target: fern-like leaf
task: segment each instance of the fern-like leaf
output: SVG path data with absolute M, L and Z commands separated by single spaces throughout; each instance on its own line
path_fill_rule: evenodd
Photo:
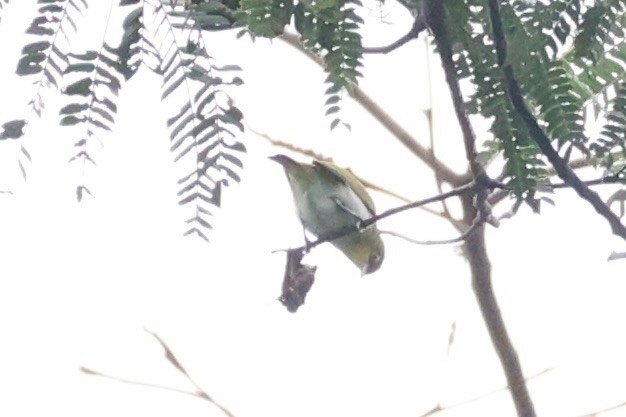
M 611 94 L 614 93 L 617 86 L 622 80 L 626 80 L 626 43 L 620 43 L 606 49 L 601 56 L 594 61 L 571 57 L 567 57 L 563 59 L 563 63 L 569 66 L 569 76 L 573 80 L 576 91 L 585 105 L 590 104 L 593 108 L 596 115 L 606 110 Z
M 236 5 L 230 5 L 223 1 L 219 0 L 207 0 L 204 2 L 190 4 L 186 11 L 172 11 L 172 16 L 186 18 L 182 23 L 176 23 L 175 27 L 186 29 L 192 27 L 198 28 L 202 30 L 211 31 L 216 31 L 230 29 L 237 25 L 238 20 L 237 11 L 233 9 Z
M 70 84 L 63 89 L 64 94 L 71 98 L 71 103 L 63 107 L 60 111 L 61 119 L 59 123 L 63 126 L 75 126 L 82 127 L 82 132 L 75 142 L 75 154 L 70 158 L 70 162 L 80 163 L 83 171 L 87 163 L 95 165 L 95 161 L 90 150 L 90 144 L 95 139 L 101 141 L 101 132 L 111 131 L 117 110 L 117 96 L 121 86 L 123 71 L 116 48 L 112 48 L 104 43 L 100 52 L 91 51 L 81 54 L 69 54 L 70 63 L 67 67 L 65 72 L 67 78 L 72 80 Z M 79 202 L 85 193 L 92 195 L 88 187 L 83 183 L 77 186 L 76 194 Z
M 358 78 L 362 76 L 359 69 L 362 65 L 361 59 L 363 50 L 359 28 L 363 21 L 357 14 L 356 7 L 361 5 L 359 1 L 353 1 L 300 2 L 295 8 L 294 14 L 296 28 L 301 35 L 304 46 L 322 55 L 328 75 L 326 81 L 329 85 L 326 91 L 326 114 L 333 118 L 330 125 L 333 130 L 342 120 L 337 116 L 340 110 L 342 91 L 346 89 L 351 90 L 358 82 Z
M 524 24 L 526 30 L 543 43 L 548 49 L 552 58 L 557 57 L 567 43 L 571 41 L 576 34 L 583 12 L 587 9 L 581 0 L 563 0 L 539 1 L 531 2 L 524 0 L 515 0 L 511 2 L 516 12 Z
M 40 118 L 43 107 L 43 91 L 50 85 L 57 88 L 61 77 L 67 64 L 66 54 L 63 49 L 61 40 L 76 28 L 75 20 L 76 14 L 81 14 L 87 7 L 86 0 L 38 0 L 39 7 L 26 32 L 42 39 L 26 45 L 22 50 L 22 55 L 18 63 L 16 73 L 21 76 L 34 76 L 35 94 L 28 104 L 30 114 L 22 119 L 16 119 L 2 125 L 4 129 L 0 134 L 0 138 L 22 139 L 32 114 Z M 19 166 L 23 176 L 26 177 L 26 170 L 25 163 L 31 161 L 30 154 L 22 142 L 20 149 Z
M 511 7 L 504 4 L 502 8 L 502 19 L 506 29 L 509 55 L 508 61 L 513 67 L 517 78 L 529 104 L 533 107 L 538 118 L 544 122 L 549 137 L 557 142 L 559 147 L 572 144 L 580 148 L 586 140 L 583 131 L 582 99 L 577 95 L 573 84 L 566 70 L 557 62 L 552 61 L 546 52 L 542 37 L 535 34 L 535 29 L 531 26 L 520 16 L 520 12 Z
M 124 20 L 122 25 L 123 32 L 122 39 L 117 49 L 122 65 L 122 72 L 127 81 L 135 75 L 141 65 L 144 64 L 154 72 L 159 72 L 160 59 L 157 49 L 153 43 L 151 37 L 146 28 L 144 20 L 144 6 L 139 4 L 139 7 L 131 8 Z M 139 0 L 132 0 L 128 1 L 123 1 L 120 5 L 135 5 L 139 3 Z
M 478 26 L 488 27 L 489 17 L 485 8 L 479 1 L 470 0 L 447 8 L 448 27 L 454 44 L 458 50 L 455 60 L 458 77 L 470 80 L 475 88 L 467 104 L 469 112 L 480 114 L 491 121 L 490 129 L 495 139 L 485 142 L 487 159 L 500 152 L 505 158 L 505 171 L 503 180 L 518 198 L 525 198 L 529 203 L 533 201 L 534 190 L 539 183 L 545 181 L 546 170 L 538 149 L 513 107 L 506 93 L 501 71 L 497 64 L 494 50 L 493 41 L 488 33 L 482 33 L 473 29 Z M 464 22 L 463 26 L 457 23 Z
M 582 21 L 579 28 L 579 32 L 576 37 L 574 43 L 576 57 L 586 59 L 594 62 L 602 56 L 607 46 L 615 45 L 621 42 L 625 38 L 626 32 L 626 2 L 623 0 L 609 0 L 598 2 L 587 10 L 582 17 Z
M 300 1 L 296 3 L 292 0 L 242 0 L 238 19 L 252 34 L 258 36 L 273 37 L 283 32 L 285 25 L 289 24 L 293 15 L 296 30 L 301 36 L 301 41 L 305 47 L 322 56 L 328 76 L 325 83 L 329 84 L 326 90 L 326 115 L 331 116 L 331 129 L 337 126 L 342 120 L 338 117 L 343 89 L 352 89 L 362 75 L 359 70 L 361 66 L 362 46 L 359 28 L 363 21 L 357 14 L 357 7 L 361 6 L 360 0 L 316 1 Z
M 236 16 L 239 22 L 248 28 L 253 35 L 268 37 L 274 37 L 282 33 L 285 26 L 289 23 L 294 12 L 294 0 L 242 0 L 239 11 Z
M 218 66 L 207 51 L 200 30 L 200 25 L 193 17 L 185 16 L 178 10 L 163 5 L 155 10 L 157 17 L 157 25 L 161 30 L 160 49 L 161 71 L 163 79 L 163 99 L 171 101 L 175 99 L 184 100 L 178 111 L 167 123 L 170 129 L 171 148 L 175 161 L 182 165 L 186 160 L 190 167 L 179 179 L 179 204 L 193 208 L 193 213 L 187 220 L 189 227 L 185 234 L 194 234 L 208 241 L 207 232 L 211 227 L 210 219 L 215 208 L 220 207 L 223 188 L 240 181 L 239 173 L 242 167 L 241 154 L 247 149 L 237 138 L 237 132 L 244 130 L 241 122 L 242 114 L 232 103 L 226 91 L 229 86 L 241 85 L 242 79 L 234 75 L 240 68 L 234 65 Z M 175 29 L 183 30 L 185 41 L 181 41 L 176 35 Z
M 609 101 L 608 111 L 604 117 L 605 123 L 596 141 L 591 145 L 591 149 L 594 153 L 596 160 L 608 169 L 612 169 L 616 166 L 618 170 L 623 170 L 626 159 L 626 81 L 622 81 L 617 87 L 615 97 Z M 615 161 L 619 161 L 618 165 Z

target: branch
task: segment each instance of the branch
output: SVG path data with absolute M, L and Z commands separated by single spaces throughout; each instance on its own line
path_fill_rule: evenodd
M 117 377 L 105 374 L 86 367 L 80 367 L 80 371 L 86 374 L 98 376 L 128 384 L 160 389 L 196 397 L 207 401 L 219 409 L 226 417 L 235 417 L 235 415 L 222 405 L 217 402 L 196 383 L 190 376 L 186 369 L 180 363 L 172 351 L 162 339 L 157 334 L 146 329 L 145 331 L 154 337 L 164 350 L 166 358 L 179 372 L 183 374 L 188 381 L 195 389 L 195 391 L 189 391 L 176 388 Z
M 385 234 L 400 238 L 405 240 L 411 243 L 422 245 L 442 245 L 456 243 L 466 240 L 469 235 L 480 225 L 482 224 L 482 221 L 477 217 L 470 227 L 465 230 L 461 235 L 454 238 L 449 239 L 445 240 L 430 240 L 424 241 L 416 240 L 395 232 L 391 231 L 381 231 L 381 234 Z
M 620 179 L 618 175 L 610 175 L 598 179 L 581 181 L 587 187 L 591 186 L 609 184 L 621 183 L 622 179 Z M 568 188 L 573 187 L 572 185 L 564 182 L 563 183 L 549 184 L 548 187 L 554 189 L 564 188 Z
M 427 37 L 424 37 L 424 46 L 426 51 L 425 58 L 426 73 L 428 78 L 426 83 L 427 87 L 429 107 L 426 112 L 426 115 L 429 123 L 429 127 L 428 131 L 429 135 L 429 145 L 432 158 L 436 160 L 436 150 L 434 132 L 435 127 L 433 115 L 434 111 L 434 104 L 432 86 L 432 73 L 433 69 L 432 65 L 430 44 Z M 467 226 L 455 218 L 454 218 L 450 211 L 446 200 L 442 200 L 443 213 L 460 233 Z M 437 171 L 434 171 L 435 181 L 438 193 L 443 193 L 443 182 Z M 471 178 L 471 172 L 466 175 Z M 464 182 L 469 182 L 470 178 Z
M 195 397 L 201 398 L 197 392 L 189 391 L 176 388 L 146 382 L 138 381 L 110 375 L 100 372 L 84 366 L 82 366 L 78 369 L 82 372 L 88 375 L 92 375 L 101 377 L 115 381 L 127 384 L 159 389 L 167 391 L 174 392 Z
M 600 414 L 618 409 L 624 407 L 626 407 L 626 402 L 624 402 L 611 406 L 605 408 L 594 412 L 578 416 L 579 417 L 598 417 Z
M 472 286 L 493 345 L 501 362 L 517 412 L 519 417 L 536 417 L 534 407 L 526 386 L 519 359 L 507 331 L 493 288 L 491 277 L 491 267 L 485 244 L 485 229 L 482 221 L 479 226 L 465 239 L 464 252 L 470 266 Z M 436 0 L 428 0 L 424 2 L 427 21 L 435 39 L 450 90 L 457 118 L 463 134 L 466 155 L 474 181 L 478 186 L 475 201 L 468 195 L 462 197 L 463 210 L 466 222 L 473 221 L 477 216 L 481 219 L 497 221 L 491 214 L 488 199 L 489 192 L 493 182 L 487 175 L 483 167 L 477 160 L 477 156 L 475 135 L 468 118 L 457 78 L 448 31 L 446 26 L 443 2 Z
M 442 201 L 451 197 L 458 196 L 474 190 L 476 186 L 472 183 L 471 183 L 438 195 L 421 200 L 409 203 L 405 205 L 393 208 L 385 211 L 362 222 L 361 228 L 365 228 L 374 223 L 380 220 L 390 216 L 410 209 L 419 207 L 423 205 L 432 203 L 433 202 Z
M 429 22 L 440 56 L 447 83 L 449 87 L 452 100 L 456 116 L 462 132 L 464 146 L 467 160 L 470 165 L 471 171 L 475 178 L 478 178 L 486 175 L 483 167 L 477 160 L 476 137 L 468 117 L 463 98 L 457 78 L 452 49 L 447 31 L 441 9 L 441 13 L 432 13 Z
M 420 14 L 415 19 L 410 31 L 392 43 L 386 46 L 380 47 L 363 47 L 363 53 L 376 54 L 386 54 L 402 46 L 411 40 L 416 39 L 422 31 L 426 29 L 427 27 L 423 18 Z
M 447 83 L 449 87 L 456 116 L 462 132 L 464 147 L 470 171 L 477 186 L 476 190 L 476 202 L 477 214 L 483 220 L 497 226 L 497 220 L 492 216 L 490 207 L 487 200 L 489 193 L 489 188 L 493 188 L 495 184 L 488 176 L 482 164 L 480 164 L 477 158 L 476 136 L 469 119 L 461 91 L 453 58 L 453 52 L 448 33 L 444 20 L 443 4 L 435 0 L 428 0 L 427 5 L 428 24 L 434 36 L 441 60 Z
M 281 147 L 293 152 L 321 161 L 333 162 L 332 158 L 327 157 L 310 149 L 299 147 L 291 143 L 275 139 L 264 133 L 255 130 L 246 123 L 247 128 L 253 133 L 263 138 L 273 145 L 279 147 Z M 378 192 L 407 203 L 412 202 L 407 197 L 403 196 L 367 180 L 353 173 L 355 176 L 365 187 Z M 421 206 L 420 209 L 447 220 L 451 222 L 455 228 L 462 231 L 463 225 L 460 221 L 455 219 L 448 213 L 431 209 L 427 207 Z
M 600 216 L 604 217 L 609 224 L 613 233 L 626 241 L 626 229 L 619 219 L 602 200 L 600 196 L 583 183 L 573 170 L 569 167 L 567 161 L 562 158 L 552 146 L 549 138 L 545 133 L 525 103 L 522 93 L 511 66 L 506 60 L 507 46 L 502 24 L 498 0 L 490 0 L 488 1 L 498 63 L 503 72 L 506 88 L 513 106 L 527 127 L 532 137 L 554 168 L 558 176 L 576 191 L 578 195 L 589 203 Z
M 380 220 L 390 216 L 413 208 L 417 208 L 427 204 L 439 201 L 442 201 L 448 198 L 461 195 L 473 191 L 475 187 L 474 184 L 469 184 L 438 195 L 390 209 L 361 222 L 357 226 L 345 227 L 336 231 L 337 232 L 324 236 L 318 237 L 318 239 L 302 247 L 293 250 L 309 250 L 323 243 L 335 240 L 358 230 L 364 229 Z
M 618 176 L 620 175 L 610 175 L 598 179 L 590 180 L 581 180 L 582 183 L 589 187 L 590 186 L 621 183 L 624 180 Z M 493 192 L 488 198 L 489 204 L 493 206 L 501 202 L 505 198 L 509 195 L 509 191 L 505 189 L 500 189 Z M 557 189 L 570 188 L 574 187 L 570 184 L 563 182 L 564 183 L 546 184 L 542 186 L 548 189 Z
M 480 395 L 479 396 L 445 406 L 438 404 L 430 410 L 418 416 L 419 417 L 429 417 L 438 413 L 462 406 L 478 401 L 498 393 L 509 389 L 509 386 L 505 386 L 494 390 Z M 526 378 L 525 381 L 527 382 L 538 377 L 543 375 L 553 370 L 552 368 L 547 368 L 539 372 Z M 593 417 L 591 416 L 579 416 L 582 417 Z
M 438 172 L 441 178 L 455 187 L 458 187 L 466 182 L 464 177 L 456 173 L 440 161 L 433 158 L 429 150 L 418 142 L 415 138 L 388 114 L 357 85 L 354 85 L 347 89 L 352 98 L 358 102 L 363 108 L 393 135 L 418 158 L 422 161 L 434 171 Z M 279 38 L 291 46 L 303 53 L 316 63 L 322 67 L 324 66 L 322 59 L 317 55 L 307 50 L 300 44 L 298 36 L 292 33 L 284 32 Z

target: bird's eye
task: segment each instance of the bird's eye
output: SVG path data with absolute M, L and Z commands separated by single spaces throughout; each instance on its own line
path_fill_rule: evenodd
M 382 263 L 382 261 L 383 257 L 379 253 L 375 252 L 370 255 L 368 265 L 367 263 L 365 272 L 366 274 L 374 272 L 379 269 Z

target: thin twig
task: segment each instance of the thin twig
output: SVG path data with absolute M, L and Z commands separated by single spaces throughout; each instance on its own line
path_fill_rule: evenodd
M 262 137 L 274 146 L 281 147 L 288 150 L 314 159 L 320 161 L 333 162 L 332 158 L 326 156 L 311 149 L 299 147 L 291 143 L 275 139 L 268 135 L 258 131 L 250 127 L 249 124 L 245 124 L 247 128 L 256 135 Z M 365 179 L 360 176 L 353 173 L 358 180 L 367 188 L 381 193 L 409 204 L 412 201 L 406 197 L 392 191 Z M 435 210 L 422 206 L 420 209 L 432 214 L 450 221 L 455 227 L 459 227 L 459 221 L 451 217 L 440 211 Z
M 482 222 L 478 219 L 469 228 L 459 236 L 450 239 L 444 240 L 428 240 L 424 241 L 413 239 L 401 234 L 391 231 L 381 231 L 381 234 L 385 234 L 400 238 L 414 244 L 423 245 L 443 245 L 461 242 L 465 240 Z
M 582 181 L 581 182 L 587 186 L 601 185 L 606 184 L 612 184 L 619 183 L 623 180 L 616 175 L 609 175 L 611 176 L 606 176 L 598 179 Z M 571 188 L 572 185 L 564 182 L 563 183 L 549 184 L 548 187 L 553 189 L 564 188 Z
M 386 54 L 402 46 L 408 42 L 412 40 L 417 38 L 421 32 L 427 28 L 427 27 L 422 16 L 418 15 L 415 19 L 410 30 L 404 35 L 392 43 L 386 46 L 380 47 L 363 47 L 363 53 L 374 54 Z
M 437 160 L 435 148 L 434 129 L 434 119 L 433 115 L 434 111 L 434 104 L 432 86 L 432 73 L 431 50 L 429 44 L 428 37 L 424 37 L 425 55 L 425 63 L 428 80 L 426 82 L 428 94 L 429 107 L 426 114 L 429 124 L 429 140 L 431 156 L 433 160 Z M 442 200 L 443 213 L 452 223 L 455 228 L 460 232 L 464 229 L 464 225 L 453 217 L 450 211 L 446 200 Z M 435 181 L 438 193 L 443 193 L 443 183 L 442 179 L 437 171 L 434 171 Z
M 222 405 L 214 400 L 210 395 L 200 387 L 181 364 L 172 351 L 162 339 L 154 332 L 144 329 L 148 333 L 155 338 L 164 350 L 166 358 L 179 372 L 183 374 L 188 381 L 195 389 L 195 391 L 184 390 L 172 387 L 151 383 L 133 380 L 110 375 L 85 367 L 80 367 L 80 371 L 86 374 L 97 376 L 128 384 L 164 390 L 191 396 L 202 399 L 210 403 L 219 409 L 222 413 L 228 417 L 235 417 L 235 415 Z
M 622 403 L 607 407 L 603 409 L 595 411 L 594 412 L 578 416 L 576 417 L 598 417 L 600 414 L 615 410 L 624 407 L 626 407 L 626 402 L 622 402 Z
M 350 226 L 342 228 L 333 233 L 326 236 L 322 236 L 302 247 L 294 249 L 309 250 L 323 243 L 332 241 L 354 232 L 357 230 L 361 230 L 383 219 L 401 212 L 435 202 L 441 201 L 445 199 L 471 192 L 475 189 L 473 184 L 468 184 L 444 193 L 387 210 L 381 213 L 361 222 L 356 226 Z
M 82 366 L 78 369 L 85 374 L 97 376 L 112 380 L 114 381 L 132 385 L 159 389 L 163 390 L 191 396 L 201 398 L 197 392 L 185 390 L 177 388 L 165 386 L 157 384 L 123 378 L 110 375 L 100 372 L 84 366 Z
M 361 228 L 365 228 L 370 225 L 392 215 L 411 209 L 435 202 L 444 200 L 452 197 L 461 195 L 475 190 L 475 186 L 473 183 L 467 184 L 444 193 L 438 194 L 434 196 L 387 210 L 362 222 Z
M 476 397 L 465 400 L 460 402 L 445 406 L 438 404 L 434 407 L 426 412 L 416 417 L 429 417 L 438 413 L 462 406 L 481 400 L 485 398 L 506 390 L 510 389 L 509 386 L 505 386 L 494 390 L 480 395 Z M 553 368 L 547 368 L 524 379 L 527 382 L 545 374 L 553 370 Z M 592 417 L 590 416 L 579 416 L 582 417 Z
M 581 180 L 581 182 L 587 186 L 603 185 L 620 183 L 624 180 L 617 175 L 610 175 L 598 179 L 590 180 Z M 491 193 L 492 194 L 488 197 L 488 201 L 490 205 L 494 206 L 499 203 L 510 194 L 509 190 L 499 189 Z M 541 187 L 550 190 L 555 189 L 573 188 L 571 184 L 563 182 L 564 183 L 546 184 Z

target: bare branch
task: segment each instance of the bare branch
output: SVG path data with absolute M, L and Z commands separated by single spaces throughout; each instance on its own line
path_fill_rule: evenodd
M 434 108 L 434 104 L 432 88 L 432 70 L 431 49 L 429 43 L 428 38 L 424 36 L 424 46 L 426 50 L 425 59 L 425 63 L 428 80 L 426 84 L 427 86 L 429 106 L 426 114 L 429 124 L 429 138 L 430 150 L 432 158 L 436 161 L 436 150 L 434 132 L 434 120 L 433 116 Z M 447 200 L 442 200 L 443 214 L 452 222 L 456 229 L 460 232 L 464 229 L 465 225 L 453 218 L 448 206 Z M 443 193 L 443 183 L 442 179 L 437 171 L 434 171 L 436 185 L 438 193 Z M 468 172 L 468 179 L 472 174 Z
M 586 414 L 578 416 L 576 417 L 599 417 L 601 413 L 602 414 L 611 411 L 624 407 L 626 407 L 626 401 L 621 403 L 598 410 L 591 413 Z
M 448 192 L 393 208 L 385 211 L 362 222 L 355 227 L 353 226 L 345 227 L 327 236 L 322 236 L 313 242 L 311 242 L 304 246 L 296 249 L 305 250 L 309 250 L 323 243 L 335 240 L 346 235 L 354 232 L 358 230 L 364 229 L 382 219 L 407 210 L 420 207 L 424 205 L 467 193 L 472 192 L 475 188 L 473 184 L 468 184 L 466 185 L 452 190 Z
M 467 184 L 444 193 L 439 194 L 435 196 L 409 203 L 405 205 L 393 208 L 385 211 L 362 222 L 361 228 L 364 228 L 380 220 L 390 216 L 410 209 L 419 207 L 433 202 L 442 201 L 451 197 L 458 196 L 474 190 L 476 186 L 473 184 Z
M 466 182 L 466 178 L 456 173 L 450 168 L 440 161 L 433 158 L 429 150 L 418 142 L 415 138 L 388 114 L 357 85 L 353 85 L 348 91 L 355 100 L 371 115 L 380 123 L 417 157 L 430 167 L 433 171 L 437 171 L 442 179 L 455 187 L 459 186 Z M 303 53 L 320 66 L 324 66 L 323 60 L 318 56 L 307 50 L 302 46 L 297 35 L 285 31 L 279 38 L 291 46 Z
M 332 158 L 324 156 L 323 154 L 316 152 L 311 149 L 306 149 L 295 145 L 291 143 L 275 139 L 268 135 L 254 129 L 248 124 L 246 125 L 248 129 L 255 134 L 263 138 L 273 145 L 321 161 L 333 162 Z M 408 199 L 408 198 L 367 180 L 353 172 L 356 178 L 367 188 L 381 193 L 409 204 L 412 200 Z M 434 210 L 424 206 L 419 206 L 420 209 L 429 213 L 450 221 L 456 228 L 460 230 L 463 228 L 463 224 L 450 215 L 440 211 Z
M 82 372 L 89 375 L 97 376 L 112 380 L 118 382 L 127 384 L 140 386 L 159 389 L 182 394 L 191 396 L 196 397 L 200 397 L 197 392 L 184 390 L 172 387 L 165 386 L 156 384 L 133 380 L 114 376 L 110 375 L 82 366 L 78 369 Z
M 459 236 L 450 239 L 444 240 L 425 240 L 427 241 L 416 240 L 395 232 L 391 231 L 381 231 L 381 234 L 385 234 L 400 238 L 407 241 L 411 243 L 422 245 L 442 245 L 456 243 L 466 240 L 469 235 L 481 224 L 481 220 L 477 218 L 475 222 L 463 233 Z
M 99 376 L 119 382 L 152 388 L 155 388 L 178 393 L 193 396 L 204 400 L 210 403 L 219 409 L 226 417 L 235 417 L 235 415 L 222 405 L 217 402 L 207 393 L 192 379 L 187 371 L 181 364 L 167 344 L 154 332 L 144 329 L 148 333 L 155 338 L 164 350 L 166 358 L 179 372 L 183 374 L 188 381 L 195 389 L 195 391 L 182 390 L 177 388 L 139 381 L 113 376 L 81 366 L 80 371 L 89 375 Z
M 581 182 L 587 186 L 604 185 L 620 183 L 624 180 L 619 175 L 610 175 L 601 178 L 590 180 L 581 180 Z M 493 192 L 488 198 L 489 204 L 493 206 L 499 203 L 510 194 L 506 189 L 500 189 Z M 549 190 L 555 189 L 572 188 L 574 187 L 571 184 L 564 182 L 563 183 L 547 184 L 543 185 L 542 187 Z
M 478 401 L 498 393 L 509 389 L 509 387 L 505 386 L 469 399 L 456 403 L 451 404 L 446 406 L 439 404 L 434 407 L 430 410 L 416 417 L 429 417 L 438 413 L 462 406 Z M 547 368 L 526 378 L 525 381 L 527 382 L 538 377 L 543 375 L 553 370 L 553 368 Z M 592 415 L 588 415 L 586 416 L 578 416 L 581 417 L 592 417 Z
M 442 2 L 435 0 L 424 1 L 427 22 L 435 38 L 458 121 L 462 131 L 466 155 L 474 181 L 477 185 L 475 200 L 466 195 L 462 197 L 463 210 L 466 221 L 476 222 L 475 217 L 482 219 L 474 231 L 465 240 L 465 254 L 470 266 L 472 278 L 472 286 L 493 345 L 501 362 L 508 384 L 511 388 L 511 395 L 519 417 L 535 417 L 536 413 L 525 382 L 520 362 L 505 325 L 503 317 L 495 296 L 491 279 L 491 266 L 486 249 L 484 221 L 497 222 L 491 213 L 489 201 L 489 184 L 494 182 L 487 176 L 483 166 L 477 161 L 476 138 L 467 114 L 459 84 L 453 58 L 453 54 L 445 19 L 445 12 Z
M 422 16 L 418 15 L 415 19 L 411 28 L 407 33 L 392 43 L 386 46 L 382 47 L 363 47 L 363 53 L 376 54 L 386 54 L 402 46 L 408 42 L 412 40 L 417 38 L 421 32 L 427 28 L 424 20 Z

